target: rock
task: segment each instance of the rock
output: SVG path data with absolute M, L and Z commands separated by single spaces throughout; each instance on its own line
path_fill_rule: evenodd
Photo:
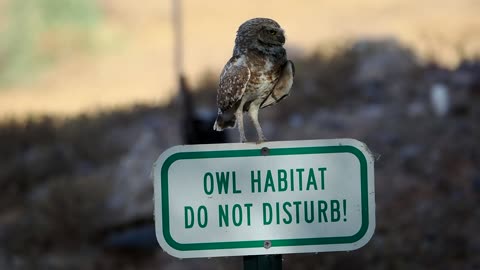
M 438 83 L 433 85 L 430 89 L 430 101 L 434 114 L 438 117 L 443 117 L 447 115 L 449 111 L 451 102 L 449 89 L 446 85 Z

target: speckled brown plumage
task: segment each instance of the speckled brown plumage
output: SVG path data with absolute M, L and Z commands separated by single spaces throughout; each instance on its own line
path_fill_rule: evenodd
M 258 138 L 260 142 L 265 140 L 258 118 L 258 110 L 275 104 L 288 95 L 292 85 L 294 73 L 293 63 L 287 59 L 286 52 L 283 46 L 285 42 L 284 32 L 278 23 L 273 20 L 265 18 L 256 18 L 247 21 L 240 26 L 238 30 L 232 57 L 225 66 L 221 74 L 217 96 L 218 116 L 214 126 L 215 130 L 220 131 L 226 128 L 234 127 L 237 121 L 240 134 L 240 140 L 245 143 L 246 139 L 243 128 L 243 112 L 248 112 L 258 133 Z

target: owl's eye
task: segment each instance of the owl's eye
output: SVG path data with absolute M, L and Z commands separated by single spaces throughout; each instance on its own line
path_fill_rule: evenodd
M 268 33 L 272 35 L 276 35 L 276 31 L 274 30 L 268 30 Z

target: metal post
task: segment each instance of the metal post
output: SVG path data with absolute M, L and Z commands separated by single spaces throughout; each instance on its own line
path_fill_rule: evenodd
M 282 268 L 282 255 L 260 255 L 256 256 L 244 256 L 243 259 L 243 269 L 246 270 L 281 270 Z
M 244 270 L 282 270 L 282 254 L 279 255 L 264 255 L 248 256 L 244 256 L 243 259 Z M 261 154 L 264 156 L 268 156 L 270 153 L 270 149 L 267 147 L 263 147 L 261 150 Z M 272 243 L 268 240 L 264 242 L 264 247 L 267 249 L 271 247 Z
M 179 85 L 184 72 L 183 67 L 183 36 L 182 13 L 182 0 L 172 0 L 172 17 L 174 40 L 174 61 L 176 76 L 179 81 Z

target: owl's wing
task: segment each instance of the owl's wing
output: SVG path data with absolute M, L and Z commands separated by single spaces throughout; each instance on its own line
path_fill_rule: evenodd
M 274 88 L 268 97 L 262 102 L 261 107 L 262 108 L 268 107 L 273 105 L 279 102 L 289 95 L 292 86 L 295 73 L 295 69 L 294 65 L 292 61 L 288 60 L 284 66 L 281 75 L 276 84 Z
M 219 109 L 223 112 L 234 108 L 237 102 L 241 100 L 251 75 L 250 69 L 248 67 L 243 56 L 239 57 L 232 57 L 225 66 L 222 72 L 220 79 L 219 87 L 217 95 L 217 104 Z

